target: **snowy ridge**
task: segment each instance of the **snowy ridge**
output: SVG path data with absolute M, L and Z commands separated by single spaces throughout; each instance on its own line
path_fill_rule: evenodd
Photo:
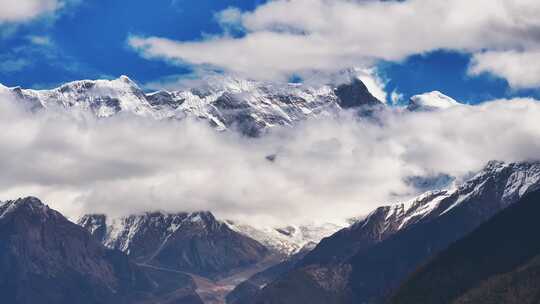
M 84 215 L 78 222 L 79 225 L 85 228 L 98 238 L 107 247 L 120 250 L 124 252 L 128 255 L 134 253 L 133 250 L 140 250 L 144 243 L 149 241 L 144 239 L 148 234 L 152 236 L 152 242 L 161 245 L 167 242 L 168 239 L 181 228 L 197 226 L 200 229 L 214 229 L 223 224 L 216 220 L 211 213 L 207 212 L 179 213 L 149 212 L 146 213 L 116 218 L 108 218 L 104 215 Z M 135 253 L 136 257 L 146 256 L 148 252 Z M 103 231 L 101 235 L 95 235 L 99 230 Z
M 492 161 L 487 164 L 485 168 L 460 186 L 450 189 L 427 192 L 407 202 L 377 208 L 364 219 L 356 223 L 348 229 L 356 229 L 373 225 L 375 220 L 382 228 L 379 233 L 383 235 L 392 234 L 422 221 L 430 220 L 439 216 L 443 216 L 463 204 L 475 205 L 474 208 L 488 208 L 491 212 L 501 209 L 518 200 L 526 193 L 540 188 L 540 162 L 505 163 L 496 161 Z M 488 197 L 497 205 L 489 207 L 481 204 Z
M 138 86 L 126 76 L 122 76 L 114 80 L 86 80 L 70 82 L 52 90 L 28 90 L 17 87 L 11 89 L 14 96 L 27 102 L 32 109 L 43 108 L 59 108 L 74 109 L 91 112 L 98 117 L 108 117 L 121 112 L 125 112 L 143 116 L 154 116 L 152 108 L 146 99 L 146 96 Z
M 463 105 L 452 98 L 438 91 L 431 92 L 413 96 L 410 98 L 410 102 L 406 109 L 412 111 L 428 111 L 441 110 Z
M 384 105 L 370 94 L 362 82 L 356 78 L 351 78 L 351 83 L 338 86 L 328 85 L 311 86 L 298 84 L 283 84 L 259 82 L 231 77 L 215 77 L 196 87 L 177 91 L 160 91 L 147 94 L 125 75 L 115 80 L 86 80 L 71 82 L 51 90 L 38 90 L 22 89 L 18 87 L 8 89 L 0 87 L 0 93 L 7 91 L 18 100 L 32 110 L 53 108 L 74 109 L 91 112 L 96 116 L 102 118 L 124 113 L 157 119 L 183 119 L 187 117 L 206 120 L 218 130 L 236 128 L 245 134 L 255 136 L 274 126 L 291 126 L 300 121 L 313 117 L 337 115 L 343 108 L 380 105 Z
M 422 234 L 423 229 L 415 229 L 415 227 L 424 227 L 432 223 L 436 226 L 441 225 L 441 234 L 451 235 L 464 229 L 472 229 L 508 206 L 518 201 L 520 197 L 529 192 L 540 188 L 540 161 L 515 163 L 490 162 L 480 171 L 466 182 L 448 189 L 426 192 L 411 200 L 377 208 L 366 216 L 349 226 L 322 240 L 303 260 L 304 265 L 342 262 L 378 244 L 386 241 L 396 235 Z M 455 227 L 456 223 L 461 223 L 464 227 Z
M 245 236 L 258 242 L 270 250 L 285 256 L 293 255 L 303 249 L 311 249 L 323 238 L 328 236 L 345 227 L 329 223 L 294 226 L 290 226 L 279 228 L 256 228 L 252 226 L 228 220 L 224 221 L 217 220 L 210 212 L 176 213 L 152 212 L 116 218 L 108 218 L 104 215 L 99 214 L 85 215 L 79 219 L 77 223 L 89 231 L 102 242 L 105 246 L 123 251 L 127 254 L 142 255 L 148 256 L 149 252 L 141 253 L 133 252 L 142 246 L 146 246 L 143 235 L 151 235 L 156 247 L 162 246 L 173 235 L 181 229 L 191 232 L 194 228 L 210 233 L 218 229 L 223 225 L 235 232 Z
M 418 222 L 421 220 L 434 215 L 433 212 L 445 198 L 450 197 L 452 192 L 448 190 L 440 190 L 427 192 L 409 201 L 389 206 L 380 207 L 373 211 L 365 218 L 352 225 L 349 229 L 355 230 L 358 229 L 366 229 L 375 225 L 380 227 L 378 233 L 382 235 L 389 235 L 394 233 Z
M 252 226 L 231 221 L 226 221 L 230 228 L 251 238 L 266 246 L 268 248 L 285 255 L 290 256 L 304 249 L 310 250 L 324 238 L 345 227 L 330 223 L 322 224 L 316 224 L 296 226 L 289 226 L 281 228 L 273 228 L 269 227 L 263 228 L 256 228 Z

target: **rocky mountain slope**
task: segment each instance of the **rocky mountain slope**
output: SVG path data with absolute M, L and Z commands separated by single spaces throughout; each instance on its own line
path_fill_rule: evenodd
M 206 120 L 218 130 L 237 129 L 246 135 L 257 136 L 274 126 L 292 126 L 300 121 L 314 117 L 335 115 L 344 109 L 381 107 L 383 103 L 373 96 L 359 79 L 353 76 L 348 84 L 312 86 L 300 84 L 288 84 L 266 83 L 228 77 L 216 78 L 204 84 L 188 89 L 176 91 L 162 91 L 146 93 L 125 75 L 115 80 L 87 80 L 71 82 L 51 90 L 35 90 L 16 88 L 3 89 L 29 108 L 35 111 L 41 109 L 55 108 L 88 111 L 99 117 L 108 117 L 119 114 L 125 113 L 158 119 L 183 119 L 188 117 Z
M 392 298 L 391 303 L 399 304 L 412 303 L 440 304 L 449 303 L 538 303 L 540 299 L 540 238 L 538 231 L 540 224 L 537 217 L 540 212 L 540 191 L 538 190 L 527 195 L 517 203 L 498 214 L 467 236 L 453 244 L 416 272 L 403 284 Z
M 78 223 L 90 232 L 107 247 L 117 249 L 125 253 L 137 263 L 174 270 L 187 272 L 208 277 L 215 277 L 224 275 L 231 271 L 244 267 L 248 267 L 261 261 L 271 253 L 268 249 L 256 241 L 229 228 L 227 224 L 218 220 L 209 212 L 179 213 L 172 214 L 160 212 L 150 212 L 142 214 L 129 216 L 110 220 L 108 225 L 106 215 L 87 215 L 81 218 Z
M 0 203 L 0 291 L 3 303 L 23 304 L 28 303 L 96 303 L 104 304 L 113 303 L 140 303 L 155 302 L 174 288 L 175 296 L 169 295 L 169 301 L 161 302 L 181 301 L 185 303 L 201 304 L 199 297 L 193 292 L 193 284 L 189 277 L 183 276 L 165 278 L 156 274 L 150 275 L 134 264 L 120 251 L 108 249 L 95 240 L 86 230 L 68 220 L 59 213 L 51 209 L 36 198 L 30 197 L 22 199 Z
M 312 251 L 298 263 L 296 269 L 281 277 L 264 288 L 251 302 L 256 303 L 294 303 L 301 300 L 313 303 L 350 303 L 381 302 L 408 275 L 428 258 L 446 248 L 449 244 L 470 232 L 498 212 L 514 203 L 527 193 L 540 188 L 540 162 L 528 162 L 508 164 L 498 162 L 490 162 L 484 169 L 468 181 L 454 189 L 429 192 L 409 202 L 378 208 L 367 217 L 348 228 L 344 229 L 325 239 Z

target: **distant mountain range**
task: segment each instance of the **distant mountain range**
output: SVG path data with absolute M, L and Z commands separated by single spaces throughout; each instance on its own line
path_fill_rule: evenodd
M 271 128 L 278 126 L 293 126 L 301 121 L 316 117 L 334 117 L 344 110 L 354 110 L 363 115 L 368 115 L 373 111 L 385 108 L 386 104 L 372 95 L 362 81 L 352 74 L 348 83 L 323 85 L 289 84 L 267 83 L 229 77 L 216 78 L 195 87 L 176 91 L 161 91 L 146 93 L 134 82 L 126 76 L 111 80 L 86 80 L 71 82 L 50 90 L 41 90 L 23 89 L 19 87 L 9 88 L 0 85 L 0 92 L 8 95 L 17 100 L 30 110 L 35 111 L 42 109 L 62 109 L 87 111 L 100 118 L 110 117 L 120 114 L 128 114 L 157 119 L 202 119 L 218 130 L 235 129 L 248 136 L 259 136 Z M 431 111 L 437 109 L 444 109 L 460 104 L 439 92 L 432 92 L 412 97 L 408 109 L 412 111 Z
M 384 104 L 373 96 L 358 78 L 352 77 L 349 83 L 332 86 L 332 85 L 311 86 L 299 84 L 286 84 L 266 83 L 228 77 L 219 78 L 198 87 L 177 91 L 161 91 L 146 93 L 126 75 L 114 80 L 87 80 L 71 82 L 51 90 L 35 90 L 4 87 L 0 89 L 18 100 L 33 111 L 45 108 L 77 109 L 91 112 L 98 117 L 108 117 L 122 113 L 126 113 L 158 119 L 183 119 L 188 117 L 206 120 L 214 127 L 219 130 L 234 128 L 247 135 L 258 136 L 272 126 L 291 126 L 310 117 L 333 116 L 343 109 L 366 107 L 380 107 Z

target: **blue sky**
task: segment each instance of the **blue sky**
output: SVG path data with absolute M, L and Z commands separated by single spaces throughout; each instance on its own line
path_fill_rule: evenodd
M 112 78 L 125 74 L 140 83 L 147 83 L 171 76 L 191 73 L 190 65 L 175 65 L 163 60 L 149 60 L 128 45 L 128 37 L 133 36 L 147 37 L 152 36 L 178 41 L 201 41 L 213 35 L 222 35 L 224 30 L 215 17 L 216 13 L 233 6 L 243 11 L 251 11 L 265 2 L 250 0 L 171 0 L 143 1 L 95 0 L 78 3 L 58 13 L 53 17 L 44 17 L 16 25 L 0 25 L 0 58 L 0 83 L 9 86 L 19 85 L 24 87 L 49 88 L 64 82 L 79 79 Z M 386 82 L 386 92 L 398 91 L 406 99 L 412 95 L 434 90 L 438 90 L 457 99 L 471 103 L 491 99 L 521 96 L 540 97 L 540 93 L 537 88 L 512 89 L 504 79 L 487 73 L 472 76 L 468 71 L 472 55 L 458 50 L 450 51 L 431 50 L 420 54 L 406 56 L 404 60 L 380 61 L 376 64 L 378 73 Z
M 221 29 L 213 17 L 215 13 L 232 5 L 251 10 L 258 1 L 223 1 L 201 0 L 193 1 L 179 0 L 135 1 L 109 0 L 95 0 L 80 4 L 66 12 L 61 13 L 54 22 L 47 20 L 39 20 L 20 26 L 16 33 L 1 40 L 1 58 L 22 59 L 29 61 L 28 65 L 14 71 L 9 69 L 0 71 L 0 82 L 10 86 L 17 85 L 28 87 L 50 87 L 66 81 L 90 78 L 115 77 L 126 74 L 140 82 L 147 82 L 167 75 L 189 72 L 184 68 L 174 67 L 162 62 L 154 62 L 143 59 L 127 45 L 127 37 L 131 34 L 149 35 L 156 34 L 171 38 L 184 40 L 199 39 L 206 34 L 219 33 Z M 35 46 L 29 41 L 28 36 L 42 36 L 50 38 L 51 46 Z

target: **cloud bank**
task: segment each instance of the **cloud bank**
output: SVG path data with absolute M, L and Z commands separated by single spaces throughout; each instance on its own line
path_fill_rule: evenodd
M 341 0 L 274 0 L 258 6 L 254 11 L 241 12 L 233 7 L 217 14 L 217 19 L 224 29 L 224 34 L 220 36 L 211 36 L 200 41 L 176 41 L 161 37 L 131 36 L 128 43 L 144 56 L 151 59 L 164 59 L 174 63 L 216 67 L 225 71 L 259 79 L 286 79 L 292 74 L 305 74 L 314 71 L 328 71 L 332 72 L 353 66 L 370 66 L 379 60 L 400 61 L 408 56 L 440 49 L 452 50 L 474 54 L 476 61 L 472 73 L 490 72 L 509 79 L 511 85 L 522 87 L 536 86 L 540 80 L 537 61 L 528 62 L 537 67 L 520 70 L 508 66 L 522 61 L 518 52 L 536 52 L 540 46 L 540 2 L 533 0 L 480 0 L 474 1 L 458 0 L 359 1 Z M 243 29 L 243 35 L 230 35 L 230 28 Z M 505 60 L 486 52 L 498 52 L 509 59 Z
M 358 120 L 354 115 L 344 115 L 339 118 L 307 121 L 296 128 L 278 130 L 260 139 L 249 139 L 230 132 L 219 133 L 209 128 L 206 123 L 191 121 L 157 121 L 127 116 L 98 120 L 82 113 L 42 112 L 32 114 L 15 107 L 4 98 L 0 103 L 0 168 L 0 200 L 35 194 L 54 207 L 74 217 L 84 212 L 103 212 L 116 215 L 152 210 L 180 211 L 211 210 L 221 217 L 248 221 L 257 224 L 301 223 L 307 221 L 333 221 L 363 214 L 378 206 L 415 195 L 417 191 L 404 181 L 413 176 L 433 176 L 442 173 L 460 177 L 480 168 L 488 161 L 494 159 L 509 161 L 539 159 L 540 153 L 540 103 L 533 100 L 496 101 L 477 106 L 462 106 L 438 112 L 420 113 L 405 113 L 399 110 L 391 110 L 381 115 L 378 122 Z M 276 155 L 272 162 L 268 155 Z

